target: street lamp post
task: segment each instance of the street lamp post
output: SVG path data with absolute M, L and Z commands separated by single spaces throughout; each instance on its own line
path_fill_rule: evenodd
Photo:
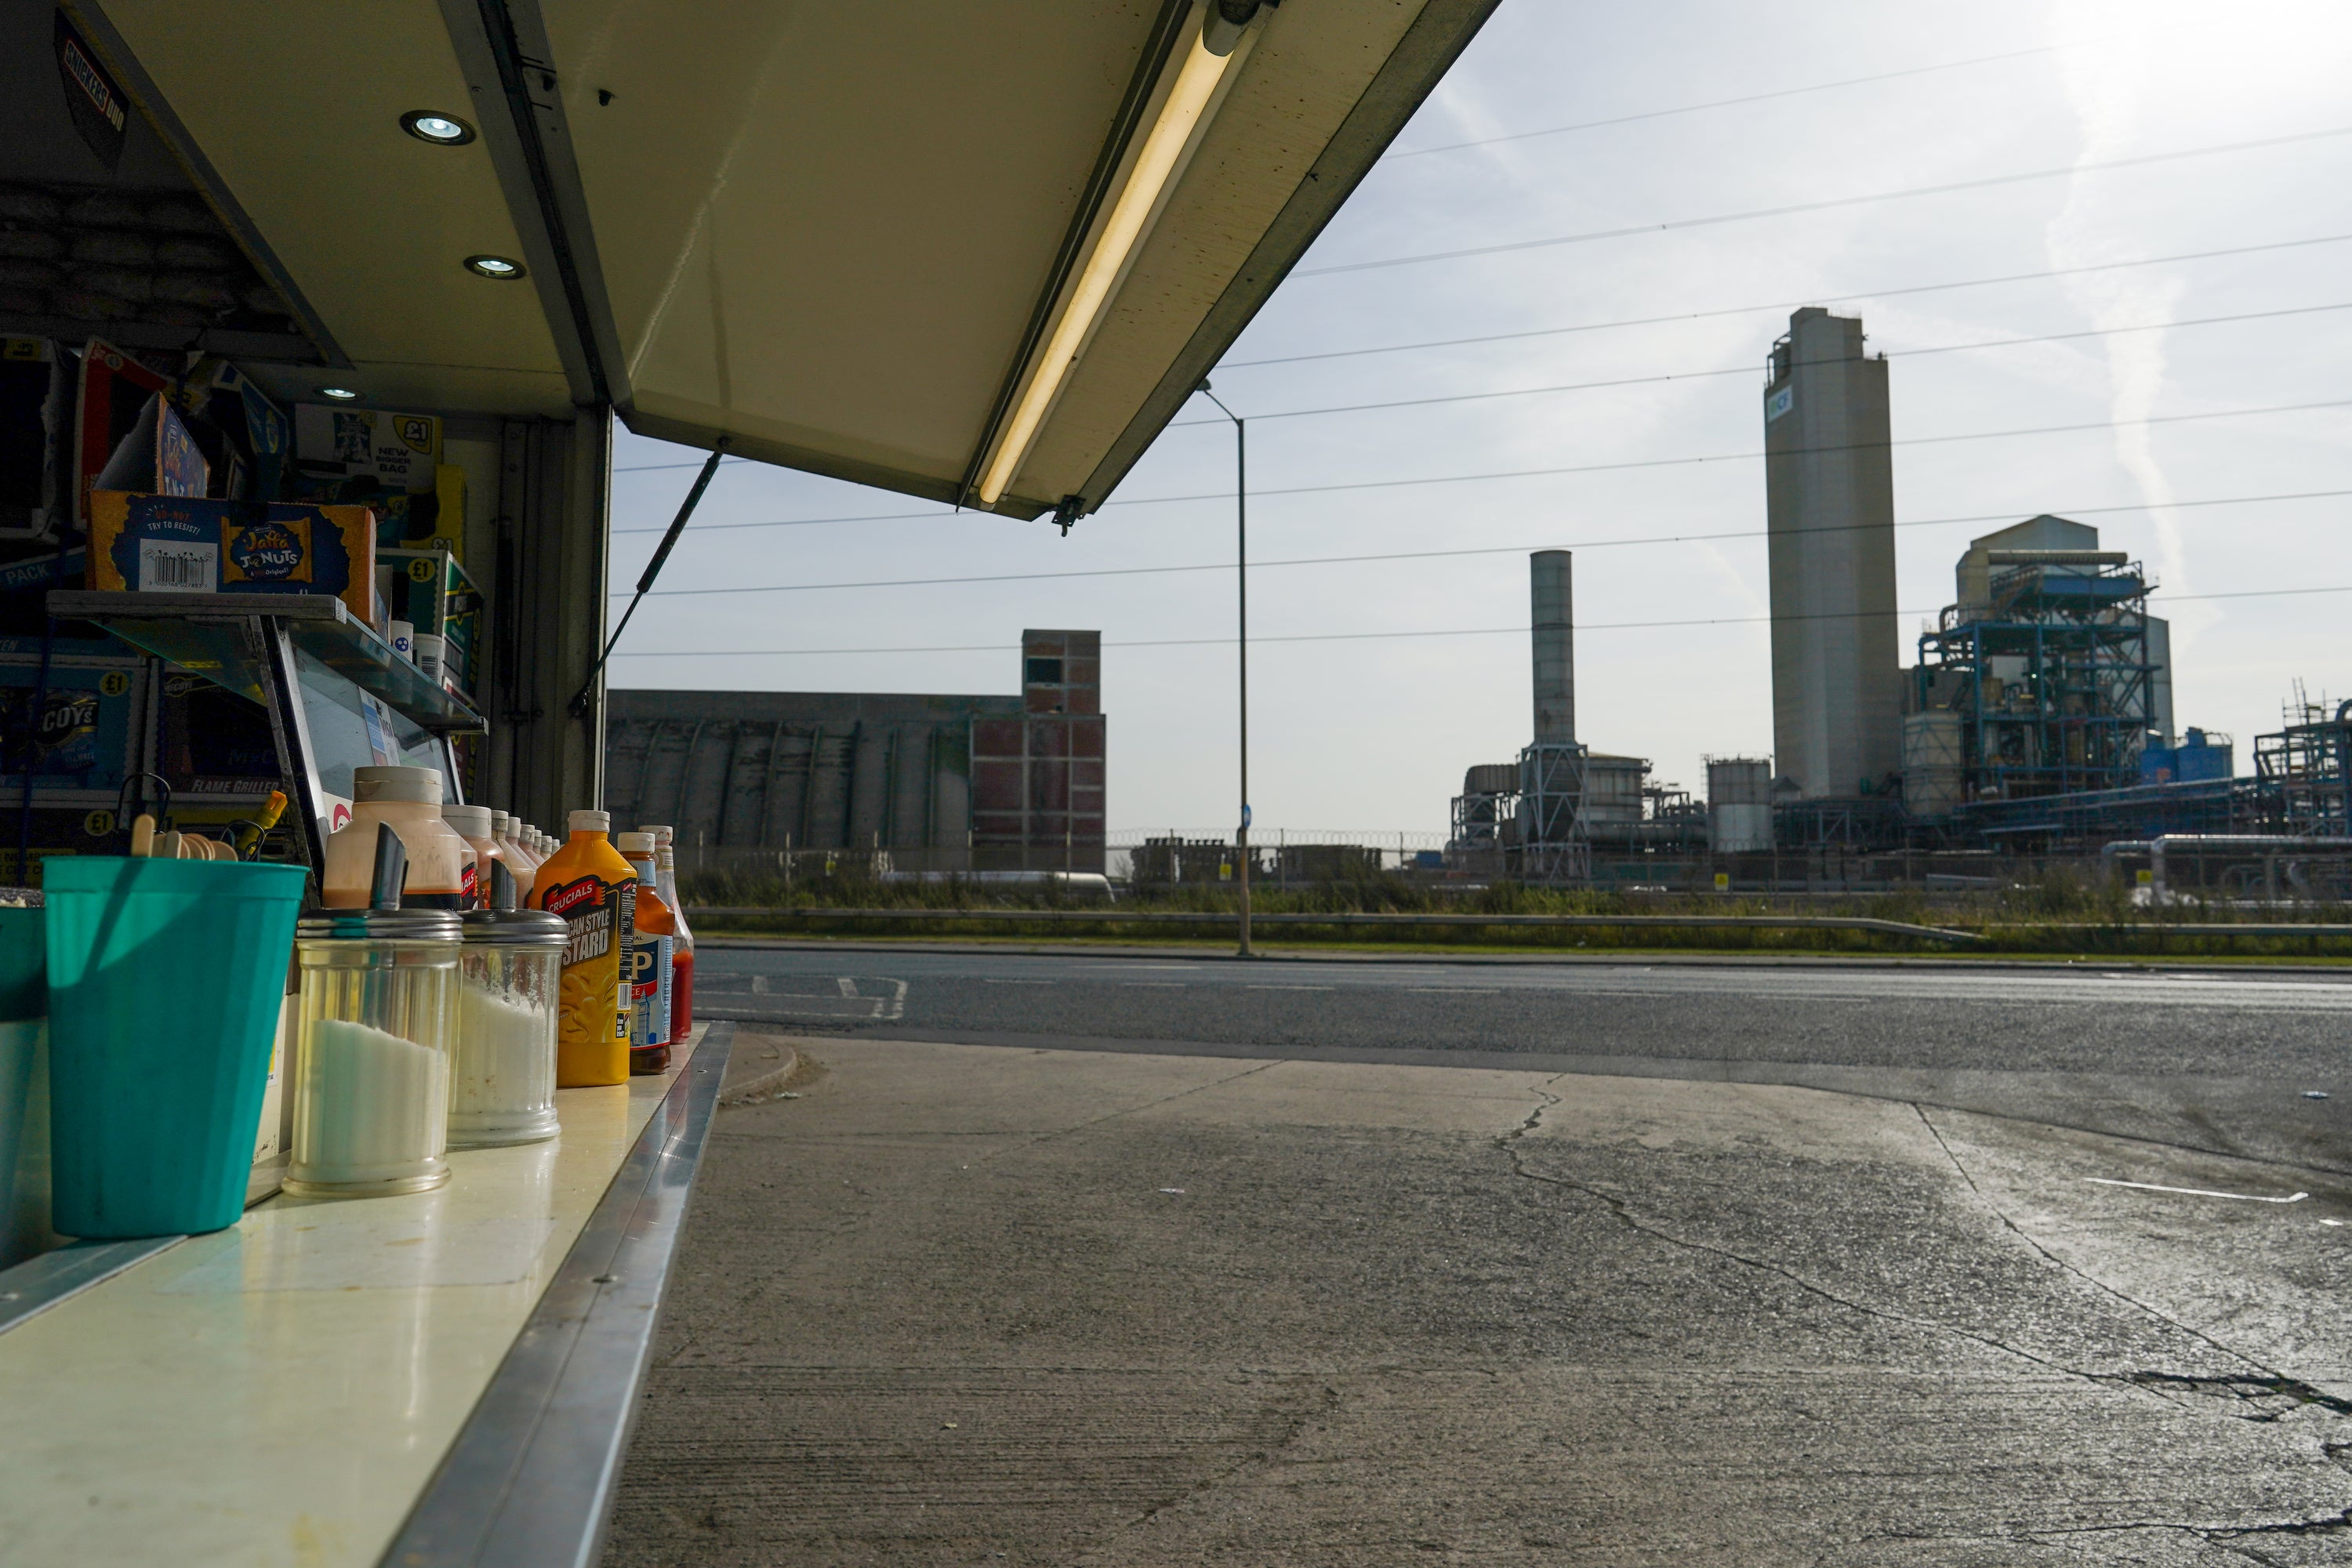
M 1236 839 L 1238 898 L 1238 956 L 1252 957 L 1249 831 L 1251 824 L 1248 783 L 1248 702 L 1246 589 L 1246 422 L 1216 399 L 1205 377 L 1197 388 L 1234 425 L 1236 435 L 1237 608 L 1239 784 L 1240 811 Z

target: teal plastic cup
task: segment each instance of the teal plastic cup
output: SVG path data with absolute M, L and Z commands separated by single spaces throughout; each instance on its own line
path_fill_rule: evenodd
M 245 863 L 58 856 L 44 866 L 49 1016 L 52 1228 L 65 1235 L 95 1240 L 216 1231 L 236 1222 L 242 1211 L 306 873 L 300 867 Z

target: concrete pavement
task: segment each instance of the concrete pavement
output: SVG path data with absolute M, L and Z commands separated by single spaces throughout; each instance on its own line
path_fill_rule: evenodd
M 2024 1121 L 1795 1087 L 1484 1068 L 915 1043 L 866 1035 L 803 1041 L 814 1069 L 793 1099 L 720 1113 L 613 1534 L 613 1564 L 1382 1563 L 2300 1564 L 2352 1561 L 2352 1355 L 2344 1348 L 2352 1184 L 2338 1176 Z

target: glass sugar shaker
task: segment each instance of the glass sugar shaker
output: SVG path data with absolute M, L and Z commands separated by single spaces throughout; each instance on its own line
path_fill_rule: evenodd
M 562 965 L 569 928 L 560 916 L 515 908 L 515 880 L 504 864 L 492 861 L 490 907 L 463 914 L 453 1081 L 448 1108 L 448 1140 L 458 1147 L 510 1144 L 552 1139 L 560 1130 L 554 1101 Z
M 372 909 L 326 910 L 297 923 L 300 972 L 300 1017 L 296 1063 L 293 1142 L 285 1190 L 299 1196 L 362 1196 L 422 1192 L 447 1182 L 445 1152 L 460 941 L 460 920 L 456 910 Z

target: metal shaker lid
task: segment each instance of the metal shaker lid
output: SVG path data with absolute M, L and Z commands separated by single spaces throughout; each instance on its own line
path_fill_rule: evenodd
M 321 910 L 298 921 L 297 940 L 365 940 L 459 941 L 462 928 L 457 910 L 417 909 L 336 909 Z
M 538 910 L 474 910 L 462 913 L 463 940 L 469 944 L 487 944 L 561 947 L 567 940 L 569 928 L 561 917 Z

